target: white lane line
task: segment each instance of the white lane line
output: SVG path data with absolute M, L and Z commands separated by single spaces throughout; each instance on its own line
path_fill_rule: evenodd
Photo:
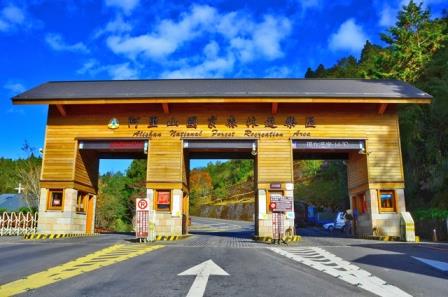
M 441 271 L 446 272 L 448 271 L 448 263 L 440 261 L 423 258 L 415 257 L 411 257 L 413 258 L 428 265 Z
M 267 248 L 274 252 L 289 258 L 295 261 L 303 264 L 330 275 L 341 280 L 370 292 L 378 296 L 387 297 L 409 297 L 410 295 L 397 287 L 389 284 L 385 281 L 377 277 L 355 265 L 338 257 L 319 247 L 308 247 L 306 248 L 289 248 L 285 249 L 277 248 Z

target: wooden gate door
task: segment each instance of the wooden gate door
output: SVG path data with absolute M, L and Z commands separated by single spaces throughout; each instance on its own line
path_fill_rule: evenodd
M 89 234 L 93 233 L 93 222 L 94 200 L 93 196 L 90 196 L 89 194 L 87 204 L 86 224 L 86 233 Z

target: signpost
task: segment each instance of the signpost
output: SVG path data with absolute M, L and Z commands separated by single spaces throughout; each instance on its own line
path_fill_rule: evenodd
M 145 239 L 149 237 L 149 217 L 150 207 L 149 199 L 145 198 L 137 198 L 136 201 L 136 238 L 139 238 L 140 240 Z
M 285 221 L 285 213 L 293 211 L 293 197 L 284 196 L 276 193 L 272 193 L 270 197 L 270 208 L 272 211 L 272 221 L 273 239 L 275 243 L 276 239 L 278 243 L 283 239 L 285 232 L 284 219 Z

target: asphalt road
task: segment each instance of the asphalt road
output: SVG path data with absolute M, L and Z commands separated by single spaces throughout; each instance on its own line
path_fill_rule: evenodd
M 448 274 L 412 257 L 423 258 L 448 263 L 448 244 L 423 244 L 389 243 L 348 238 L 338 234 L 331 234 L 316 228 L 301 229 L 302 240 L 299 244 L 275 246 L 253 242 L 250 237 L 253 231 L 252 223 L 198 218 L 193 218 L 192 236 L 186 240 L 162 243 L 164 247 L 88 272 L 67 279 L 70 269 L 61 273 L 60 280 L 21 294 L 23 296 L 186 296 L 196 279 L 195 275 L 177 275 L 210 259 L 230 275 L 212 275 L 208 278 L 204 296 L 391 296 L 448 296 Z M 133 237 L 129 235 L 106 234 L 97 237 L 43 241 L 26 241 L 16 238 L 0 238 L 0 284 L 6 284 L 34 273 L 54 267 L 58 268 L 61 264 L 105 249 L 115 244 L 121 244 L 132 248 L 137 245 L 129 241 Z M 82 270 L 86 264 L 78 264 L 74 269 Z M 0 297 L 3 289 L 0 285 Z

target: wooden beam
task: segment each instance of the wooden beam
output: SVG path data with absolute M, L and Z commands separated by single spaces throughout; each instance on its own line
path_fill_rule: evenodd
M 169 108 L 169 107 L 168 103 L 162 103 L 163 112 L 166 114 L 169 114 L 170 113 Z
M 64 117 L 68 114 L 67 113 L 63 105 L 57 104 L 56 107 L 61 115 Z
M 278 110 L 278 103 L 274 102 L 272 104 L 272 113 L 273 115 L 277 114 Z
M 383 114 L 384 114 L 388 106 L 388 104 L 386 103 L 382 103 L 379 105 L 378 114 L 382 115 Z

